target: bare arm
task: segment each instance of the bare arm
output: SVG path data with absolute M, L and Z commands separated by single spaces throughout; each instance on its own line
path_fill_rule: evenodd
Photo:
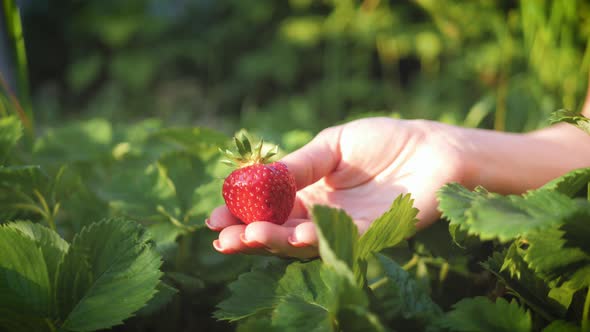
M 573 169 L 585 167 L 590 167 L 590 136 L 581 130 L 569 124 L 562 123 L 526 134 L 513 134 L 471 129 L 465 129 L 462 135 L 465 139 L 466 167 L 466 185 L 472 187 L 476 185 L 482 185 L 491 191 L 503 193 L 518 193 L 541 186 L 548 181 Z M 590 117 L 590 88 L 583 108 L 583 115 Z

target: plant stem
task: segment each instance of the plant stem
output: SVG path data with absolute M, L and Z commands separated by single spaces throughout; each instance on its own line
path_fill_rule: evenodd
M 20 12 L 14 0 L 3 0 L 6 26 L 14 48 L 14 59 L 17 69 L 17 91 L 25 112 L 30 122 L 30 126 L 26 127 L 31 131 L 30 134 L 32 134 L 33 124 L 33 118 L 29 92 L 28 68 L 25 45 L 22 26 Z
M 34 192 L 42 206 L 45 213 L 44 214 L 46 220 L 50 228 L 55 231 L 57 230 L 56 227 L 54 219 L 54 212 L 56 211 L 52 211 L 49 207 L 45 199 L 41 193 L 36 189 L 35 188 Z
M 383 277 L 378 280 L 374 282 L 368 286 L 373 291 L 378 288 L 385 284 L 389 280 L 387 277 Z
M 46 318 L 45 321 L 47 324 L 51 332 L 55 332 L 56 330 L 56 328 L 52 321 L 48 318 Z
M 417 265 L 418 261 L 419 261 L 419 257 L 417 255 L 413 255 L 413 256 L 407 263 L 402 266 L 402 269 L 406 270 L 406 271 L 412 268 L 416 265 Z
M 590 288 L 589 286 L 588 290 L 584 304 L 583 310 L 582 323 L 581 321 L 582 332 L 590 332 L 590 323 L 589 319 L 590 311 Z

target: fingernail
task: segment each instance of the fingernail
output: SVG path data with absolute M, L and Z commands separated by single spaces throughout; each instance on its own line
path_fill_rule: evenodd
M 236 250 L 230 249 L 226 249 L 222 248 L 220 243 L 219 240 L 214 240 L 213 243 L 213 247 L 219 252 L 225 254 L 233 254 L 237 252 Z
M 220 231 L 221 229 L 221 228 L 213 226 L 210 222 L 210 220 L 208 217 L 205 221 L 205 223 L 207 226 L 209 228 L 214 231 Z
M 265 248 L 265 245 L 257 241 L 250 240 L 250 241 L 245 238 L 245 233 L 241 233 L 240 236 L 240 240 L 247 246 L 251 248 Z
M 296 247 L 304 247 L 310 245 L 304 242 L 299 242 L 296 238 L 295 234 L 291 234 L 287 239 L 287 240 L 291 246 Z
M 223 250 L 220 244 L 219 240 L 215 239 L 217 240 L 214 240 L 212 244 L 215 249 L 216 250 L 220 252 L 223 251 Z

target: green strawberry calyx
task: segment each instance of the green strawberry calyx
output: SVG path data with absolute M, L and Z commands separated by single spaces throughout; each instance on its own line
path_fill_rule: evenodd
M 240 168 L 258 164 L 262 164 L 266 163 L 274 156 L 278 153 L 278 146 L 274 145 L 267 151 L 263 155 L 262 150 L 264 143 L 263 138 L 253 147 L 248 137 L 242 132 L 234 136 L 234 142 L 238 152 L 227 149 L 223 150 L 220 147 L 219 151 L 227 158 L 220 161 L 223 163 L 235 167 Z

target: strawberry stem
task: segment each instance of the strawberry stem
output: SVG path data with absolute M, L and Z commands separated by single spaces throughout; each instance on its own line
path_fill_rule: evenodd
M 253 148 L 250 140 L 245 133 L 241 132 L 233 138 L 234 143 L 237 149 L 237 153 L 227 149 L 226 150 L 218 149 L 227 158 L 220 161 L 225 164 L 237 167 L 239 168 L 256 164 L 260 164 L 267 163 L 271 157 L 275 156 L 278 152 L 278 146 L 274 145 L 263 155 L 262 152 L 264 145 L 264 141 L 262 138 Z

